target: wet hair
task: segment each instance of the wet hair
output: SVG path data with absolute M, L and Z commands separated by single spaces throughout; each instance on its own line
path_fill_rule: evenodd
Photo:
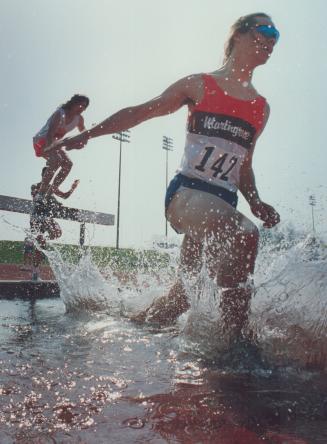
M 68 110 L 73 106 L 77 104 L 84 104 L 86 108 L 87 106 L 88 108 L 89 102 L 90 102 L 88 97 L 84 95 L 76 94 L 72 96 L 70 100 L 69 100 L 61 106 L 65 111 Z
M 237 33 L 244 34 L 250 31 L 257 23 L 257 19 L 261 17 L 271 19 L 271 17 L 267 14 L 259 12 L 260 13 L 254 13 L 246 15 L 241 17 L 231 26 L 230 33 L 229 37 L 225 45 L 224 56 L 224 63 L 229 57 L 233 49 L 234 45 L 234 38 Z

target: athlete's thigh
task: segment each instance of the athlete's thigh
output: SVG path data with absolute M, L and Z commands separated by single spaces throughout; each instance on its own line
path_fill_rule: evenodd
M 57 150 L 53 150 L 48 153 L 45 157 L 47 160 L 46 166 L 50 168 L 57 168 L 62 165 L 66 163 L 70 163 L 71 161 L 67 154 L 61 149 Z
M 61 149 L 57 151 L 57 154 L 62 164 L 63 163 L 71 163 L 71 160 L 67 153 L 62 149 Z
M 220 238 L 223 240 L 235 237 L 237 233 L 248 233 L 256 230 L 255 226 L 251 221 L 229 204 L 217 196 L 197 190 L 186 188 L 181 188 L 174 196 L 167 210 L 167 217 L 173 227 L 179 232 L 186 234 L 197 241 L 201 241 L 209 237 Z

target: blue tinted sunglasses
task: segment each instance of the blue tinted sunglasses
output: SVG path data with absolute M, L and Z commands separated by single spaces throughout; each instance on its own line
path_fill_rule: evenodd
M 278 30 L 273 26 L 269 25 L 257 25 L 254 29 L 254 30 L 262 35 L 267 38 L 274 38 L 276 41 L 277 42 L 280 36 L 280 34 Z

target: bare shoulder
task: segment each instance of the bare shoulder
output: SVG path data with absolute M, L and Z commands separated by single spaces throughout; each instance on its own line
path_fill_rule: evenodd
M 179 80 L 182 82 L 189 85 L 198 85 L 199 83 L 203 83 L 203 73 L 196 73 L 184 77 L 181 79 Z
M 184 96 L 192 101 L 192 102 L 197 103 L 201 101 L 204 93 L 204 82 L 202 73 L 198 73 L 196 74 L 192 74 L 182 78 L 175 83 L 171 87 L 180 91 Z
M 55 110 L 51 117 L 51 121 L 56 122 L 60 121 L 62 117 L 62 112 L 61 108 L 59 108 Z

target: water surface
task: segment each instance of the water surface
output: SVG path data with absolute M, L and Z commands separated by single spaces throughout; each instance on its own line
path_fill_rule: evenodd
M 145 326 L 136 326 L 128 318 L 128 314 L 137 310 L 165 291 L 171 283 L 171 275 L 159 281 L 153 274 L 137 276 L 136 280 L 121 285 L 107 270 L 101 272 L 85 257 L 78 266 L 65 264 L 55 257 L 52 266 L 62 290 L 62 299 L 30 302 L 0 300 L 0 444 L 19 443 L 202 443 L 240 444 L 273 443 L 296 444 L 327 444 L 327 387 L 324 348 L 326 344 L 326 298 L 327 269 L 325 257 L 307 258 L 303 245 L 287 252 L 266 253 L 262 250 L 256 276 L 257 288 L 252 307 L 251 326 L 258 336 L 255 348 L 246 343 L 233 346 L 224 351 L 214 308 L 217 304 L 217 291 L 204 272 L 199 278 L 205 283 L 193 299 L 190 312 L 182 316 L 175 327 L 161 330 Z M 197 286 L 190 281 L 190 293 Z

